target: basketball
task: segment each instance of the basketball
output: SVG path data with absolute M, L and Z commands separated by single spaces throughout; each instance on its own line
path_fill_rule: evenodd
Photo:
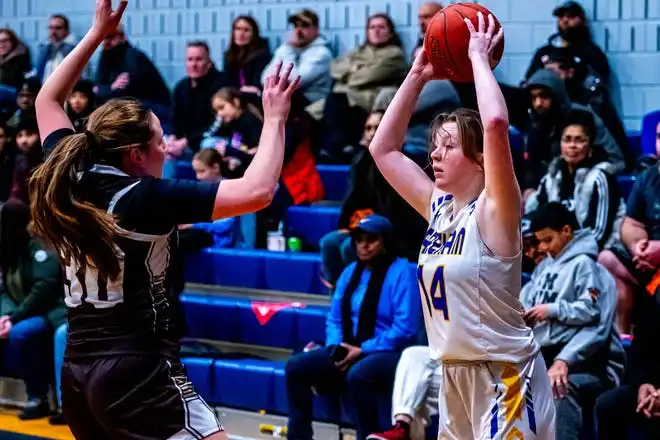
M 470 32 L 463 19 L 469 18 L 473 24 L 475 29 L 478 30 L 478 11 L 483 13 L 486 30 L 488 26 L 488 15 L 492 14 L 486 7 L 472 3 L 457 3 L 449 5 L 435 14 L 428 26 L 424 41 L 424 49 L 437 77 L 443 79 L 447 79 L 459 82 L 473 82 L 473 74 L 471 62 L 468 56 L 468 49 L 470 38 Z M 504 37 L 493 50 L 491 68 L 495 68 L 501 59 L 504 49 Z M 493 16 L 495 23 L 495 35 L 499 30 L 501 26 L 498 20 Z

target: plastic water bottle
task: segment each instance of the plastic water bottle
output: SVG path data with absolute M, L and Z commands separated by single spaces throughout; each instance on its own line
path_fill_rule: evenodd
M 272 251 L 282 252 L 286 250 L 286 239 L 284 235 L 284 227 L 283 222 L 280 222 L 277 231 L 272 231 L 268 232 L 267 237 L 267 250 Z

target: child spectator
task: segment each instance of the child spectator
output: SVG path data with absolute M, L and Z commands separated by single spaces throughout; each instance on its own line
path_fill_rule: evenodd
M 212 107 L 216 113 L 219 126 L 211 129 L 211 133 L 202 143 L 202 148 L 214 147 L 221 155 L 226 165 L 225 169 L 227 177 L 241 177 L 255 154 L 263 126 L 263 118 L 259 110 L 253 104 L 246 102 L 243 95 L 239 90 L 232 88 L 222 88 L 212 97 Z
M 547 174 L 543 177 L 536 191 L 527 199 L 525 211 L 530 213 L 538 206 L 546 203 L 559 201 L 565 204 L 577 217 L 580 227 L 592 229 L 600 249 L 611 247 L 619 241 L 619 231 L 625 208 L 613 171 L 611 163 L 605 161 L 601 150 L 594 148 L 596 129 L 593 116 L 590 112 L 579 110 L 572 110 L 567 115 L 561 138 L 561 155 L 550 163 Z
M 66 111 L 77 133 L 84 132 L 86 125 L 86 120 L 95 108 L 95 95 L 93 89 L 94 86 L 92 82 L 88 80 L 81 80 L 75 86 L 67 101 Z
M 625 363 L 625 356 L 619 335 L 613 325 L 617 299 L 615 281 L 603 266 L 596 262 L 598 247 L 592 232 L 588 230 L 579 230 L 575 216 L 562 203 L 556 202 L 540 206 L 532 215 L 530 230 L 535 234 L 540 252 L 548 254 L 548 258 L 537 268 L 531 281 L 523 287 L 520 297 L 526 311 L 524 316 L 527 323 L 532 326 L 547 366 L 555 400 L 558 439 L 579 440 L 586 411 L 590 412 L 596 399 L 601 393 L 618 385 L 622 377 Z
M 35 110 L 35 104 L 36 98 L 41 88 L 41 83 L 35 78 L 28 78 L 23 84 L 19 90 L 16 100 L 16 104 L 18 108 L 16 111 L 7 123 L 8 126 L 15 129 L 22 115 L 36 117 Z
M 17 149 L 17 153 L 13 173 L 12 189 L 10 197 L 19 199 L 29 204 L 29 196 L 27 184 L 33 170 L 42 162 L 43 158 L 36 117 L 24 114 L 20 119 L 16 129 L 15 145 Z
M 254 248 L 256 236 L 256 213 L 251 213 L 235 218 L 226 218 L 217 220 L 211 223 L 202 223 L 191 225 L 193 229 L 203 230 L 212 235 L 215 247 L 219 247 Z M 218 181 L 222 179 L 221 168 L 222 158 L 219 152 L 214 149 L 202 149 L 193 156 L 192 165 L 195 171 L 197 179 L 203 181 Z

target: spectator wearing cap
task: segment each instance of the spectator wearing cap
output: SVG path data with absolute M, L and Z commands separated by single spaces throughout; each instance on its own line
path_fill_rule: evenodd
M 605 85 L 609 86 L 610 76 L 610 69 L 607 58 L 603 52 L 593 41 L 583 7 L 577 1 L 568 1 L 554 9 L 553 14 L 557 19 L 558 32 L 550 36 L 548 43 L 537 50 L 525 75 L 525 79 L 529 79 L 536 71 L 543 68 L 550 58 L 550 54 L 557 48 L 562 47 L 568 48 L 574 56 L 583 60 L 586 64 Z
M 536 72 L 526 84 L 529 125 L 524 133 L 525 138 L 524 165 L 520 184 L 527 198 L 531 189 L 537 186 L 541 177 L 547 172 L 547 167 L 552 160 L 560 155 L 560 148 L 562 132 L 567 115 L 572 110 L 591 113 L 595 128 L 594 138 L 590 139 L 594 151 L 606 158 L 612 166 L 614 173 L 619 174 L 627 168 L 623 153 L 603 122 L 592 110 L 585 106 L 572 102 L 568 96 L 564 83 L 561 78 L 556 72 L 544 68 Z
M 601 393 L 618 385 L 622 379 L 625 363 L 625 355 L 620 338 L 613 324 L 617 298 L 614 280 L 604 267 L 597 262 L 598 246 L 591 230 L 580 230 L 574 215 L 561 203 L 555 202 L 540 206 L 531 217 L 530 229 L 538 241 L 538 250 L 549 255 L 535 271 L 533 279 L 522 288 L 520 299 L 525 309 L 524 319 L 532 327 L 547 366 L 556 406 L 557 433 L 556 438 L 563 440 L 579 440 L 585 418 Z
M 261 79 L 262 84 L 279 61 L 285 64 L 293 63 L 294 67 L 292 76 L 299 75 L 301 79 L 300 87 L 308 104 L 324 99 L 330 93 L 332 86 L 332 79 L 330 75 L 330 66 L 333 56 L 330 50 L 328 41 L 320 35 L 318 15 L 313 11 L 308 9 L 304 9 L 289 17 L 288 22 L 294 26 L 290 39 L 277 48 L 270 63 L 264 70 Z
M 576 215 L 580 227 L 591 229 L 600 249 L 609 248 L 618 243 L 620 226 L 625 212 L 625 206 L 611 165 L 595 147 L 593 141 L 596 131 L 593 114 L 583 110 L 571 110 L 564 120 L 564 126 L 561 132 L 560 149 L 560 156 L 552 160 L 536 191 L 526 200 L 525 212 L 530 212 L 549 202 L 562 202 Z
M 18 92 L 16 102 L 17 110 L 7 122 L 7 125 L 14 130 L 18 124 L 21 117 L 31 116 L 36 118 L 35 105 L 36 98 L 41 88 L 41 82 L 36 78 L 28 78 L 23 83 Z
M 10 198 L 16 198 L 24 202 L 29 204 L 28 180 L 36 168 L 43 160 L 43 156 L 36 117 L 32 115 L 23 115 L 17 124 L 15 142 L 17 152 L 14 165 L 12 186 Z
M 357 432 L 357 440 L 365 440 L 367 435 L 388 428 L 379 422 L 390 419 L 392 392 L 396 367 L 402 350 L 413 343 L 420 329 L 421 319 L 421 304 L 414 273 L 406 259 L 398 258 L 391 245 L 392 225 L 385 217 L 373 214 L 362 219 L 354 230 L 352 236 L 356 246 L 358 260 L 347 267 L 339 278 L 326 322 L 326 335 L 325 348 L 310 342 L 304 351 L 290 358 L 286 366 L 286 381 L 289 409 L 287 437 L 291 440 L 312 440 L 313 392 L 340 397 Z

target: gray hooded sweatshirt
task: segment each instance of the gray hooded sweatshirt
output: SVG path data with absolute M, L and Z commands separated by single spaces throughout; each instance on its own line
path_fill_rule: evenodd
M 623 172 L 626 168 L 624 156 L 619 146 L 614 139 L 600 117 L 589 108 L 571 101 L 566 90 L 564 82 L 554 71 L 546 69 L 540 69 L 534 73 L 526 83 L 526 89 L 530 89 L 541 86 L 550 90 L 553 96 L 553 106 L 559 106 L 560 114 L 564 114 L 573 109 L 587 111 L 593 114 L 596 131 L 596 138 L 593 143 L 594 147 L 601 148 L 608 154 L 608 162 L 612 164 L 613 172 L 617 174 Z M 553 149 L 553 151 L 561 151 L 557 144 Z M 560 137 L 557 133 L 557 143 L 559 142 Z M 555 126 L 555 131 L 562 128 Z
M 536 269 L 531 280 L 522 289 L 520 299 L 526 310 L 538 305 L 549 304 L 549 319 L 536 324 L 533 330 L 536 339 L 546 354 L 546 349 L 555 351 L 554 359 L 566 361 L 570 372 L 588 372 L 597 375 L 603 371 L 614 385 L 618 385 L 622 377 L 625 363 L 625 354 L 618 334 L 613 324 L 617 300 L 617 292 L 614 279 L 604 267 L 596 262 L 598 247 L 592 233 L 587 230 L 579 230 L 556 258 L 547 257 Z

